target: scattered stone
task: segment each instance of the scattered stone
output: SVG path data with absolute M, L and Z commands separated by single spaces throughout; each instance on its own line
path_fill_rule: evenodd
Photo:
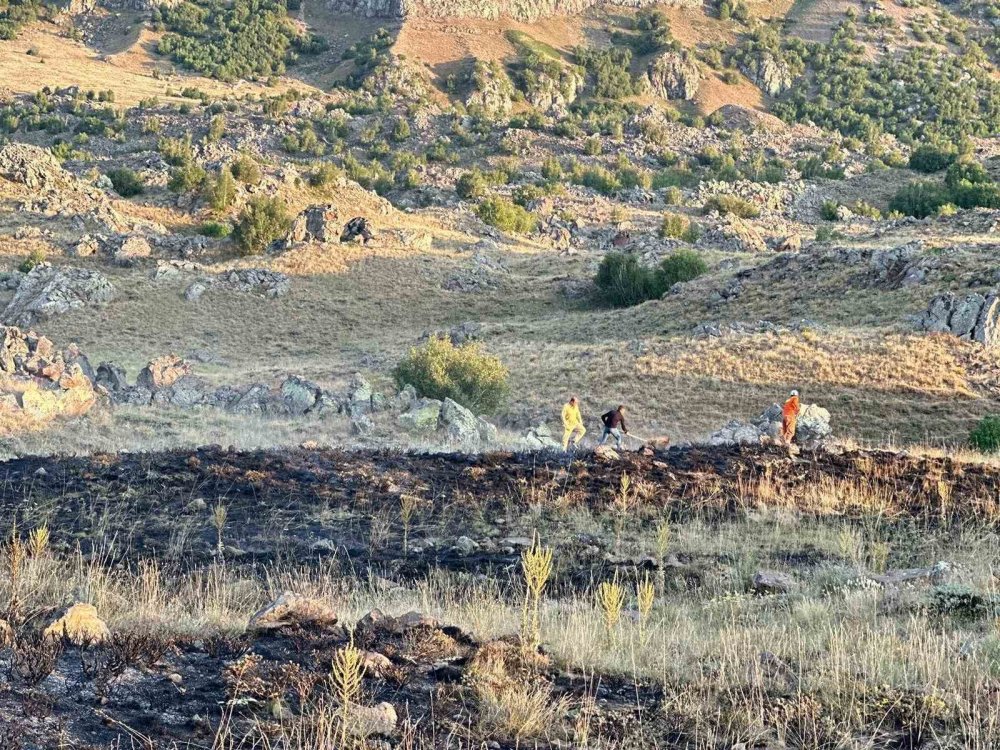
M 732 420 L 709 437 L 708 445 L 759 444 L 763 442 L 774 442 L 779 440 L 782 418 L 781 406 L 776 403 L 748 423 L 738 420 Z M 832 434 L 829 411 L 815 404 L 810 404 L 802 407 L 798 418 L 794 443 L 809 447 L 816 447 L 828 439 Z
M 404 429 L 412 433 L 423 434 L 432 434 L 437 428 L 442 406 L 442 402 L 432 399 L 419 399 L 410 406 L 409 410 L 400 415 L 397 420 Z
M 110 637 L 111 633 L 105 622 L 99 617 L 96 608 L 90 603 L 76 603 L 68 608 L 44 629 L 43 633 L 47 638 L 57 639 L 65 637 L 76 646 L 91 645 L 101 643 Z
M 468 536 L 461 536 L 455 541 L 454 550 L 459 554 L 465 556 L 471 555 L 479 550 L 479 544 Z
M 91 370 L 86 358 L 73 347 L 64 352 L 58 352 L 50 340 L 31 331 L 25 332 L 15 327 L 0 327 L 0 413 L 22 416 L 30 421 L 42 423 L 58 417 L 76 417 L 87 413 L 96 403 L 96 393 L 91 379 L 84 369 Z
M 356 705 L 351 706 L 349 711 L 350 721 L 348 725 L 349 734 L 356 738 L 367 738 L 373 736 L 389 736 L 395 731 L 398 720 L 397 714 L 392 704 L 384 701 L 374 706 Z

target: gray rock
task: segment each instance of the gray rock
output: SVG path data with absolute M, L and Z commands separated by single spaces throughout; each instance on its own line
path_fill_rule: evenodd
M 401 414 L 397 419 L 398 423 L 409 432 L 423 434 L 432 434 L 437 428 L 442 406 L 442 402 L 432 399 L 419 399 L 410 406 L 409 410 Z
M 701 82 L 701 75 L 697 62 L 687 51 L 681 52 L 670 50 L 654 58 L 648 67 L 647 74 L 652 90 L 662 98 L 671 99 L 691 100 L 695 98 Z
M 84 307 L 104 305 L 114 298 L 115 292 L 109 280 L 97 271 L 80 268 L 58 268 L 44 263 L 37 266 L 24 276 L 13 298 L 3 313 L 2 320 L 12 325 L 27 326 L 51 316 L 64 314 Z
M 795 586 L 794 580 L 787 574 L 781 572 L 762 570 L 755 573 L 752 583 L 755 591 L 764 594 L 786 594 L 792 591 Z
M 1000 319 L 1000 299 L 996 292 L 991 292 L 985 296 L 974 293 L 963 296 L 957 296 L 952 293 L 939 294 L 931 300 L 926 311 L 919 321 L 919 327 L 928 332 L 948 333 L 964 340 L 974 341 L 988 348 L 994 348 L 998 342 L 998 319 Z
M 468 536 L 461 536 L 455 541 L 454 550 L 460 554 L 466 556 L 473 554 L 478 551 L 480 545 Z
M 117 364 L 109 362 L 102 362 L 99 366 L 96 373 L 96 385 L 102 386 L 112 394 L 118 393 L 124 391 L 128 386 L 127 378 L 125 369 L 121 366 Z
M 311 382 L 295 376 L 290 376 L 283 381 L 279 389 L 281 398 L 290 413 L 294 415 L 301 415 L 313 411 L 319 402 L 322 391 L 319 386 Z
M 439 413 L 439 427 L 444 430 L 446 439 L 451 443 L 460 446 L 470 446 L 476 444 L 480 441 L 480 427 L 478 418 L 468 409 L 449 398 L 445 398 Z

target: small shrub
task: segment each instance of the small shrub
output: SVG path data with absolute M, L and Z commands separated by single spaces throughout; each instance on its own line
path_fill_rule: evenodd
M 656 273 L 652 270 L 641 266 L 635 255 L 614 252 L 606 254 L 600 264 L 595 279 L 595 283 L 601 296 L 606 303 L 614 307 L 629 307 L 661 296 L 663 289 Z
M 484 197 L 488 188 L 488 183 L 484 175 L 478 170 L 475 169 L 460 176 L 456 184 L 456 192 L 459 197 L 465 200 L 469 200 L 478 199 Z
M 938 172 L 948 167 L 955 162 L 957 155 L 954 147 L 925 144 L 914 149 L 910 156 L 908 164 L 910 169 L 924 173 L 931 173 Z
M 343 176 L 343 171 L 338 166 L 331 162 L 323 162 L 314 168 L 309 177 L 309 185 L 315 188 L 322 188 L 334 183 Z
M 820 215 L 823 220 L 830 221 L 834 221 L 838 219 L 838 215 L 839 203 L 833 200 L 824 200 L 820 208 Z
M 232 226 L 227 223 L 211 221 L 201 224 L 197 232 L 204 236 L 215 238 L 224 238 L 229 236 L 232 232 Z
M 260 183 L 263 177 L 260 167 L 256 161 L 250 156 L 246 154 L 240 154 L 230 165 L 230 170 L 235 178 L 243 184 L 252 185 L 256 185 Z
M 193 191 L 201 187 L 207 178 L 207 173 L 202 167 L 192 161 L 182 166 L 176 168 L 172 171 L 170 180 L 168 186 L 171 191 L 181 193 Z
M 482 202 L 477 209 L 477 216 L 486 223 L 503 231 L 524 234 L 532 232 L 537 224 L 537 218 L 524 208 L 505 199 L 497 197 L 491 197 Z
M 217 212 L 222 212 L 229 208 L 235 199 L 237 188 L 235 179 L 229 169 L 221 168 L 215 178 L 205 180 L 205 197 L 211 208 Z
M 245 255 L 256 255 L 262 253 L 268 245 L 288 231 L 291 221 L 285 203 L 278 198 L 258 197 L 251 200 L 241 214 L 235 232 L 237 243 Z
M 407 384 L 412 385 L 422 396 L 438 399 L 450 398 L 477 413 L 493 413 L 507 400 L 509 371 L 499 359 L 484 352 L 479 344 L 470 343 L 457 347 L 447 338 L 433 337 L 421 346 L 412 348 L 406 358 L 398 364 L 394 371 L 394 378 L 400 387 Z
M 1000 416 L 991 415 L 982 418 L 976 425 L 970 433 L 969 440 L 971 446 L 980 451 L 986 453 L 995 453 L 1000 451 Z
M 45 251 L 39 248 L 33 248 L 19 265 L 17 269 L 23 273 L 28 273 L 33 269 L 46 261 L 46 255 Z
M 690 281 L 705 273 L 708 269 L 707 263 L 698 252 L 682 247 L 663 260 L 657 272 L 658 290 L 661 294 L 677 283 Z
M 890 211 L 897 211 L 902 214 L 922 218 L 932 215 L 944 204 L 952 202 L 944 189 L 938 184 L 927 181 L 914 181 L 900 188 L 890 201 L 889 206 Z
M 672 213 L 669 212 L 664 215 L 659 232 L 661 237 L 668 238 L 680 239 L 687 242 L 693 242 L 697 240 L 700 235 L 697 225 L 691 222 L 689 218 L 680 214 Z
M 107 177 L 111 180 L 114 190 L 122 197 L 130 197 L 141 194 L 144 190 L 144 185 L 139 175 L 132 170 L 127 168 L 113 169 L 107 173 Z
M 760 211 L 758 207 L 746 200 L 735 196 L 727 195 L 711 196 L 705 203 L 703 209 L 704 213 L 709 213 L 714 210 L 723 215 L 734 215 L 740 218 L 754 218 L 759 217 Z

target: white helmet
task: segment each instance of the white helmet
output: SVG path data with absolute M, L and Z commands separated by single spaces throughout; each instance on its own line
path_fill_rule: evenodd
M 790 394 L 790 396 L 796 397 L 794 396 L 799 396 L 799 391 L 797 390 L 792 390 Z

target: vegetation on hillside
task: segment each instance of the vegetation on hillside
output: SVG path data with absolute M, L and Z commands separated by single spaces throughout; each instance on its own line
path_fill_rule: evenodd
M 184 66 L 205 75 L 228 81 L 244 78 L 263 78 L 284 73 L 287 65 L 295 62 L 300 54 L 315 53 L 324 47 L 321 38 L 298 31 L 288 16 L 284 0 L 235 0 L 229 3 L 218 0 L 186 0 L 175 6 L 161 5 L 154 13 L 154 21 L 168 30 L 159 43 L 158 50 Z

